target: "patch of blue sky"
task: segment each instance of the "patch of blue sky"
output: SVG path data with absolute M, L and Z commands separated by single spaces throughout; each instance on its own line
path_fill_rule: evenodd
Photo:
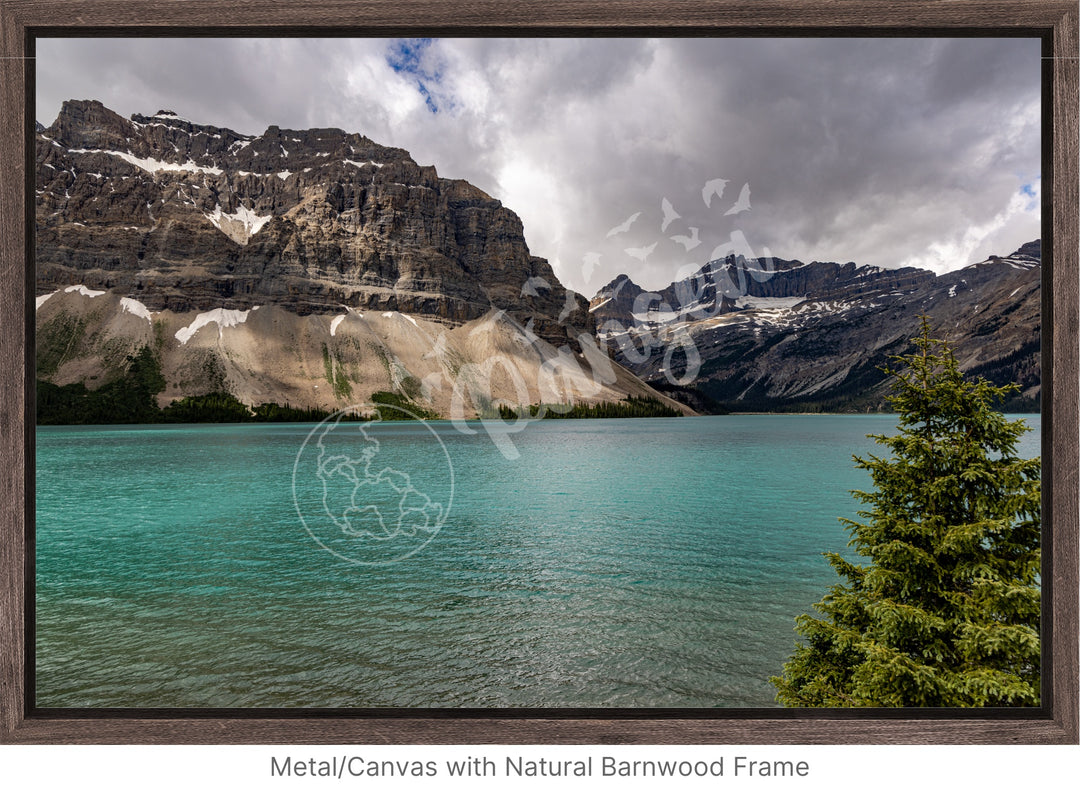
M 389 66 L 397 73 L 411 78 L 429 110 L 434 114 L 453 107 L 452 99 L 441 92 L 442 71 L 433 62 L 429 51 L 435 40 L 430 38 L 395 39 L 389 44 L 386 59 Z
M 1035 183 L 1041 179 L 1041 175 L 1036 177 L 1034 181 L 1023 184 L 1020 189 L 1021 193 L 1025 196 L 1032 199 L 1025 207 L 1026 212 L 1034 211 L 1038 205 L 1039 191 Z

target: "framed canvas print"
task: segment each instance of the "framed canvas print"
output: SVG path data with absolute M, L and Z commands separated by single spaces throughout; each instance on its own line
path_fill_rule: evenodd
M 550 4 L 523 12 L 496 3 L 380 8 L 354 3 L 257 5 L 238 29 L 226 4 L 21 3 L 4 0 L 2 216 L 5 499 L 2 536 L 3 740 L 42 742 L 805 743 L 1077 742 L 1077 276 L 1076 9 L 1065 2 L 910 3 L 872 13 L 849 3 Z

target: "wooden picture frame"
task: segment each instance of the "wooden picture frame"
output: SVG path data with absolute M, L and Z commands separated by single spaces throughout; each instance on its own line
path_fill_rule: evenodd
M 1080 491 L 1078 442 L 1080 267 L 1078 260 L 1078 12 L 1075 0 L 903 0 L 885 5 L 829 0 L 767 0 L 746 5 L 726 0 L 614 0 L 560 0 L 527 4 L 474 0 L 450 4 L 419 0 L 383 4 L 362 0 L 255 0 L 238 7 L 228 0 L 121 2 L 117 0 L 0 0 L 0 411 L 0 703 L 0 743 L 331 744 L 568 744 L 831 744 L 1078 743 L 1078 498 Z M 514 710 L 246 711 L 39 711 L 32 702 L 34 587 L 34 383 L 34 237 L 33 150 L 34 40 L 46 36 L 166 36 L 397 35 L 413 33 L 455 35 L 883 36 L 980 35 L 1040 37 L 1043 43 L 1043 386 L 1044 563 L 1043 574 L 1043 706 L 1037 709 L 919 710 L 518 711 Z

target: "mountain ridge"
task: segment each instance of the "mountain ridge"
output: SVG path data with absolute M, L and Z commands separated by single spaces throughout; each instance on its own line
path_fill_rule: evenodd
M 190 122 L 167 110 L 125 119 L 97 101 L 67 101 L 53 124 L 37 132 L 37 346 L 39 378 L 61 386 L 82 383 L 89 391 L 123 377 L 130 361 L 147 348 L 162 369 L 165 387 L 156 397 L 160 405 L 186 397 L 226 392 L 253 407 L 266 402 L 332 410 L 390 392 L 442 416 L 465 419 L 507 407 L 612 403 L 640 394 L 683 412 L 690 410 L 649 387 L 598 349 L 584 298 L 562 287 L 547 261 L 529 253 L 518 215 L 468 181 L 441 178 L 433 166 L 419 166 L 408 153 L 338 129 L 288 130 L 272 125 L 259 137 Z
M 1036 239 L 1005 257 L 996 256 L 942 275 L 915 268 L 887 269 L 877 266 L 729 256 L 707 264 L 688 277 L 657 292 L 644 292 L 623 274 L 603 287 L 589 302 L 601 335 L 621 363 L 652 384 L 687 381 L 712 401 L 732 410 L 887 410 L 888 379 L 881 371 L 891 357 L 907 353 L 920 315 L 929 316 L 935 334 L 954 345 L 960 365 L 971 377 L 984 376 L 998 383 L 1017 383 L 1021 392 L 1007 405 L 1011 410 L 1038 411 L 1041 394 L 1040 363 L 1041 243 Z
M 341 305 L 405 312 L 461 322 L 479 318 L 495 307 L 533 322 L 556 337 L 565 323 L 587 328 L 585 300 L 562 288 L 546 260 L 529 254 L 518 215 L 464 180 L 439 178 L 434 166 L 419 166 L 404 149 L 381 146 L 364 136 L 330 128 L 295 131 L 272 126 L 253 138 L 224 128 L 188 122 L 167 111 L 126 120 L 95 101 L 67 101 L 56 121 L 38 135 L 38 293 L 77 283 L 119 290 L 155 310 L 187 311 L 220 296 L 238 310 L 274 300 L 299 313 L 327 312 Z M 522 294 L 521 274 L 541 288 Z

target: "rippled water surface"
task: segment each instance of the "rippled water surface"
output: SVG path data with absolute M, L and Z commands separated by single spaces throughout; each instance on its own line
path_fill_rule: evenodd
M 793 623 L 836 579 L 820 553 L 845 549 L 848 534 L 836 518 L 857 513 L 849 489 L 870 487 L 867 475 L 853 468 L 850 455 L 873 449 L 865 434 L 892 431 L 894 416 L 730 416 L 686 419 L 542 421 L 511 435 L 513 460 L 476 424 L 465 432 L 446 422 L 339 426 L 310 437 L 311 425 L 274 425 L 39 428 L 37 435 L 37 530 L 36 687 L 39 707 L 191 707 L 766 707 L 775 704 L 768 676 L 778 673 L 794 642 Z M 1038 454 L 1039 416 L 1023 443 L 1026 457 Z M 363 502 L 380 509 L 381 528 L 363 519 Z M 394 526 L 399 519 L 423 521 L 424 527 Z

